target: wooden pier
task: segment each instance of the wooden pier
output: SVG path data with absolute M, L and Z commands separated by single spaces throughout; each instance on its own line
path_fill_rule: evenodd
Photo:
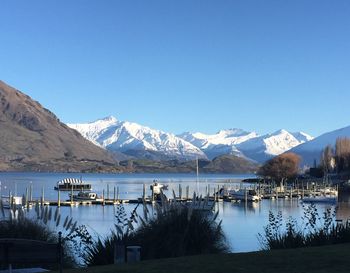
M 153 204 L 157 202 L 154 197 L 153 190 L 150 197 L 146 197 L 146 188 L 144 183 L 143 187 L 142 196 L 136 199 L 123 199 L 119 198 L 119 188 L 114 186 L 112 198 L 110 196 L 110 189 L 107 183 L 107 191 L 103 190 L 101 198 L 94 200 L 73 200 L 73 192 L 72 190 L 70 200 L 61 200 L 61 192 L 57 190 L 57 200 L 46 200 L 45 195 L 44 188 L 41 189 L 41 197 L 37 199 L 33 199 L 32 195 L 33 191 L 33 185 L 26 189 L 23 199 L 22 206 L 27 207 L 32 207 L 36 205 L 47 206 L 67 206 L 69 207 L 97 205 L 102 206 L 110 206 L 122 204 L 141 204 L 139 203 Z M 243 187 L 244 191 L 255 190 L 259 197 L 258 201 L 262 199 L 302 199 L 306 197 L 317 196 L 322 195 L 322 190 L 326 190 L 326 187 L 316 187 L 315 185 L 311 186 L 307 184 L 301 187 L 294 185 L 285 188 L 283 191 L 279 190 L 275 187 L 263 187 L 260 185 L 252 185 L 248 187 Z M 253 202 L 247 199 L 247 195 L 242 198 L 236 198 L 229 195 L 221 194 L 221 191 L 225 192 L 225 188 L 229 185 L 225 185 L 214 187 L 208 184 L 206 188 L 204 196 L 196 197 L 196 200 L 207 200 L 217 202 Z M 184 203 L 193 201 L 193 195 L 190 195 L 190 189 L 187 185 L 184 192 L 180 183 L 178 189 L 177 195 L 173 189 L 171 200 Z M 7 199 L 10 200 L 8 204 L 13 204 L 13 197 L 10 191 Z M 331 189 L 337 192 L 337 186 Z M 241 184 L 239 189 L 243 189 Z

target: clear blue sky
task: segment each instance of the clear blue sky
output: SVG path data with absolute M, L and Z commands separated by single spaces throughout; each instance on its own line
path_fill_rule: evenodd
M 155 128 L 176 133 L 187 131 L 199 131 L 212 133 L 220 129 L 236 127 L 266 133 L 282 128 L 293 131 L 301 130 L 316 135 L 338 128 L 350 125 L 350 1 L 295 0 L 287 1 L 212 0 L 140 1 L 64 0 L 22 1 L 11 0 L 0 2 L 0 79 L 21 90 L 40 102 L 55 113 L 63 122 L 87 122 L 112 114 L 119 119 L 137 122 Z

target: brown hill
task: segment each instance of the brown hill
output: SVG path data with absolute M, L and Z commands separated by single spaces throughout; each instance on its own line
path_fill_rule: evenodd
M 92 169 L 98 169 L 104 166 L 114 166 L 115 162 L 113 158 L 103 149 L 96 146 L 84 138 L 76 131 L 63 124 L 54 114 L 40 105 L 40 104 L 21 92 L 0 81 L 0 170 L 19 170 L 80 171 Z
M 215 158 L 207 165 L 203 167 L 203 171 L 209 173 L 217 172 L 224 173 L 253 173 L 257 171 L 259 166 L 258 164 L 254 162 L 241 157 L 238 157 L 234 155 L 222 155 Z

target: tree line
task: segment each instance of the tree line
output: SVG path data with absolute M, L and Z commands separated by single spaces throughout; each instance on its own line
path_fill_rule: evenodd
M 326 146 L 322 152 L 321 157 L 321 167 L 324 171 L 326 173 L 336 172 L 337 173 L 346 172 L 350 171 L 350 138 L 343 137 L 345 138 L 338 138 L 334 147 L 330 145 Z

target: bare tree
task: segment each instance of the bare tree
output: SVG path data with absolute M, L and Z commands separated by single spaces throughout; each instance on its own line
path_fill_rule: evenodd
M 324 172 L 324 174 L 326 174 L 333 171 L 335 163 L 334 164 L 335 158 L 334 160 L 335 154 L 334 156 L 334 151 L 331 145 L 327 145 L 322 152 L 321 157 L 321 166 Z
M 282 187 L 286 179 L 294 177 L 297 175 L 299 169 L 300 157 L 293 153 L 286 153 L 273 158 L 265 163 L 259 170 L 259 174 L 265 177 L 270 178 L 280 183 L 281 188 Z
M 338 173 L 339 172 L 350 170 L 350 139 L 348 138 L 339 138 L 336 140 L 335 155 L 335 160 Z

